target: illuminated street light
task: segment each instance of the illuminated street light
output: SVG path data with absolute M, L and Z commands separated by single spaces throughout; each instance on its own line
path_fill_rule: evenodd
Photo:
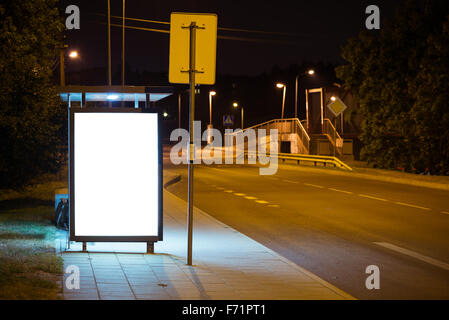
M 333 96 L 329 99 L 331 99 L 331 101 L 335 102 L 337 99 L 335 96 Z
M 315 75 L 315 70 L 313 69 L 309 69 L 306 73 L 302 74 L 298 74 L 296 77 L 295 90 L 295 118 L 298 118 L 298 96 L 299 84 L 299 80 L 300 76 L 308 75 L 311 76 Z
M 74 50 L 75 51 L 71 51 L 69 54 L 69 57 L 73 59 L 75 59 L 79 57 L 78 52 Z
M 276 86 L 277 88 L 282 89 L 283 87 L 283 95 L 282 106 L 282 110 L 281 119 L 285 118 L 284 117 L 285 102 L 286 94 L 286 85 L 282 83 L 277 83 Z
M 168 113 L 166 112 L 164 112 L 163 115 L 164 118 L 167 118 L 168 117 Z

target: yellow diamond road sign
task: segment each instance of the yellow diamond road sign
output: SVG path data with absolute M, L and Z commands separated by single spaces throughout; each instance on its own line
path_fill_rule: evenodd
M 189 84 L 189 80 L 190 36 L 190 32 L 189 27 L 193 21 L 199 27 L 196 31 L 195 70 L 196 68 L 195 79 L 196 84 L 206 84 L 210 85 L 215 84 L 216 62 L 217 24 L 217 14 L 187 13 L 172 13 L 170 24 L 170 45 L 169 68 L 169 83 Z
M 340 98 L 336 98 L 336 99 L 337 100 L 333 101 L 327 105 L 328 109 L 333 113 L 336 118 L 338 116 L 347 109 L 347 107 Z

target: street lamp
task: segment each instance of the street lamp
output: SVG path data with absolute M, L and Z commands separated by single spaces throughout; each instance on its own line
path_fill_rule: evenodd
M 315 74 L 315 70 L 311 69 L 308 70 L 308 71 L 302 74 L 298 74 L 296 77 L 295 98 L 295 118 L 298 118 L 298 98 L 299 82 L 299 78 L 302 76 L 312 76 Z
M 335 96 L 333 96 L 329 99 L 331 99 L 331 101 L 335 102 L 337 99 Z
M 216 95 L 216 91 L 210 91 L 209 94 L 209 103 L 210 119 L 209 124 L 212 128 L 212 97 Z
M 286 94 L 286 85 L 282 83 L 277 83 L 276 86 L 277 88 L 282 89 L 283 89 L 283 93 L 282 108 L 282 112 L 281 119 L 285 118 L 284 117 L 285 102 Z
M 244 125 L 244 109 L 241 105 L 240 108 L 241 106 L 241 128 L 243 131 Z M 240 105 L 236 102 L 234 102 L 233 105 L 234 108 L 238 108 L 239 106 Z

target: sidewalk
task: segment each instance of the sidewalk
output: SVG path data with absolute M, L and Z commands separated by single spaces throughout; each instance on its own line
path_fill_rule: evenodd
M 195 207 L 194 216 L 193 267 L 186 266 L 186 202 L 164 190 L 164 240 L 155 244 L 155 254 L 133 253 L 92 253 L 68 252 L 62 253 L 65 268 L 70 265 L 77 265 L 80 270 L 80 290 L 69 290 L 64 286 L 64 298 L 73 300 L 84 299 L 173 299 L 230 300 L 234 299 L 251 300 L 265 300 L 280 299 L 285 300 L 320 299 L 354 299 L 350 296 L 255 241 L 216 220 Z M 65 239 L 61 238 L 58 246 L 65 247 Z M 72 245 L 72 250 L 79 250 L 80 246 L 75 249 Z M 88 245 L 87 250 L 94 247 Z

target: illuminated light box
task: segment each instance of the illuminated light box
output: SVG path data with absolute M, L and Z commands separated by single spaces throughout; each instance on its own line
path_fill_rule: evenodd
M 84 109 L 70 108 L 70 115 L 70 240 L 75 241 L 111 241 L 154 242 L 162 240 L 162 150 L 160 136 L 160 116 L 156 113 L 143 111 L 139 109 L 114 109 L 110 108 L 92 109 Z

